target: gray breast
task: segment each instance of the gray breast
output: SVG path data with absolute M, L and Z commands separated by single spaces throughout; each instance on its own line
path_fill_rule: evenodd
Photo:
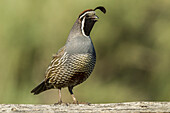
M 79 36 L 79 37 L 72 38 L 72 40 L 70 40 L 70 41 L 66 43 L 66 50 L 68 53 L 69 54 L 76 54 L 74 53 L 79 54 L 84 54 L 89 53 L 95 55 L 95 50 L 92 42 L 90 37 Z

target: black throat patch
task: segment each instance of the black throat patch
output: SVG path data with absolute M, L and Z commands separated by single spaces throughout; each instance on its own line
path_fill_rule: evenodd
M 85 16 L 84 21 L 84 25 L 81 26 L 84 26 L 82 30 L 83 30 L 85 35 L 88 36 L 89 36 L 92 29 L 96 21 L 97 20 L 95 20 L 91 18 L 86 18 Z M 82 24 L 83 24 L 83 23 L 82 22 Z

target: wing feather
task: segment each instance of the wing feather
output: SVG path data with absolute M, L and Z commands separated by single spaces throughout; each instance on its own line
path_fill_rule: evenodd
M 45 75 L 45 79 L 47 80 L 51 80 L 48 78 L 56 78 L 57 74 L 61 67 L 64 62 L 65 62 L 66 58 L 64 57 L 66 57 L 65 46 L 60 49 L 59 50 L 54 56 L 53 54 L 53 58 L 50 64 L 47 69 Z

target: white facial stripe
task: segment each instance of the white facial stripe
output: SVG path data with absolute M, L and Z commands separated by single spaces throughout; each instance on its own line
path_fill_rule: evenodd
M 86 14 L 90 13 L 94 13 L 95 15 L 95 11 L 89 11 L 85 12 L 82 16 L 81 14 L 80 19 L 86 15 Z
M 79 19 L 83 18 L 81 24 L 81 28 L 82 34 L 86 37 L 90 37 L 86 35 L 84 31 L 85 18 L 84 16 L 89 13 L 91 13 L 95 14 L 95 11 L 89 11 L 87 12 L 86 12 L 82 15 L 81 15 Z
M 84 29 L 85 17 L 84 17 L 81 24 L 82 24 L 81 27 L 82 34 L 86 37 L 87 37 L 89 36 L 85 35 Z

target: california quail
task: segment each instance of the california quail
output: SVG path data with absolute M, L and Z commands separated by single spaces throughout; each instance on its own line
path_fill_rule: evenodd
M 52 60 L 50 64 L 45 73 L 45 79 L 36 87 L 30 92 L 36 95 L 46 90 L 57 88 L 55 89 L 59 89 L 59 99 L 58 103 L 62 103 L 61 96 L 61 88 L 68 87 L 69 92 L 72 96 L 74 103 L 77 103 L 76 99 L 74 96 L 72 91 L 73 87 L 85 81 L 89 76 L 93 70 L 95 65 L 96 59 L 96 55 L 95 51 L 90 35 L 90 33 L 92 29 L 98 18 L 95 13 L 96 13 L 95 10 L 98 9 L 102 11 L 103 13 L 107 13 L 104 7 L 100 6 L 93 9 L 89 9 L 82 12 L 77 19 L 72 28 L 69 35 L 66 43 L 64 47 L 63 47 L 54 55 Z

